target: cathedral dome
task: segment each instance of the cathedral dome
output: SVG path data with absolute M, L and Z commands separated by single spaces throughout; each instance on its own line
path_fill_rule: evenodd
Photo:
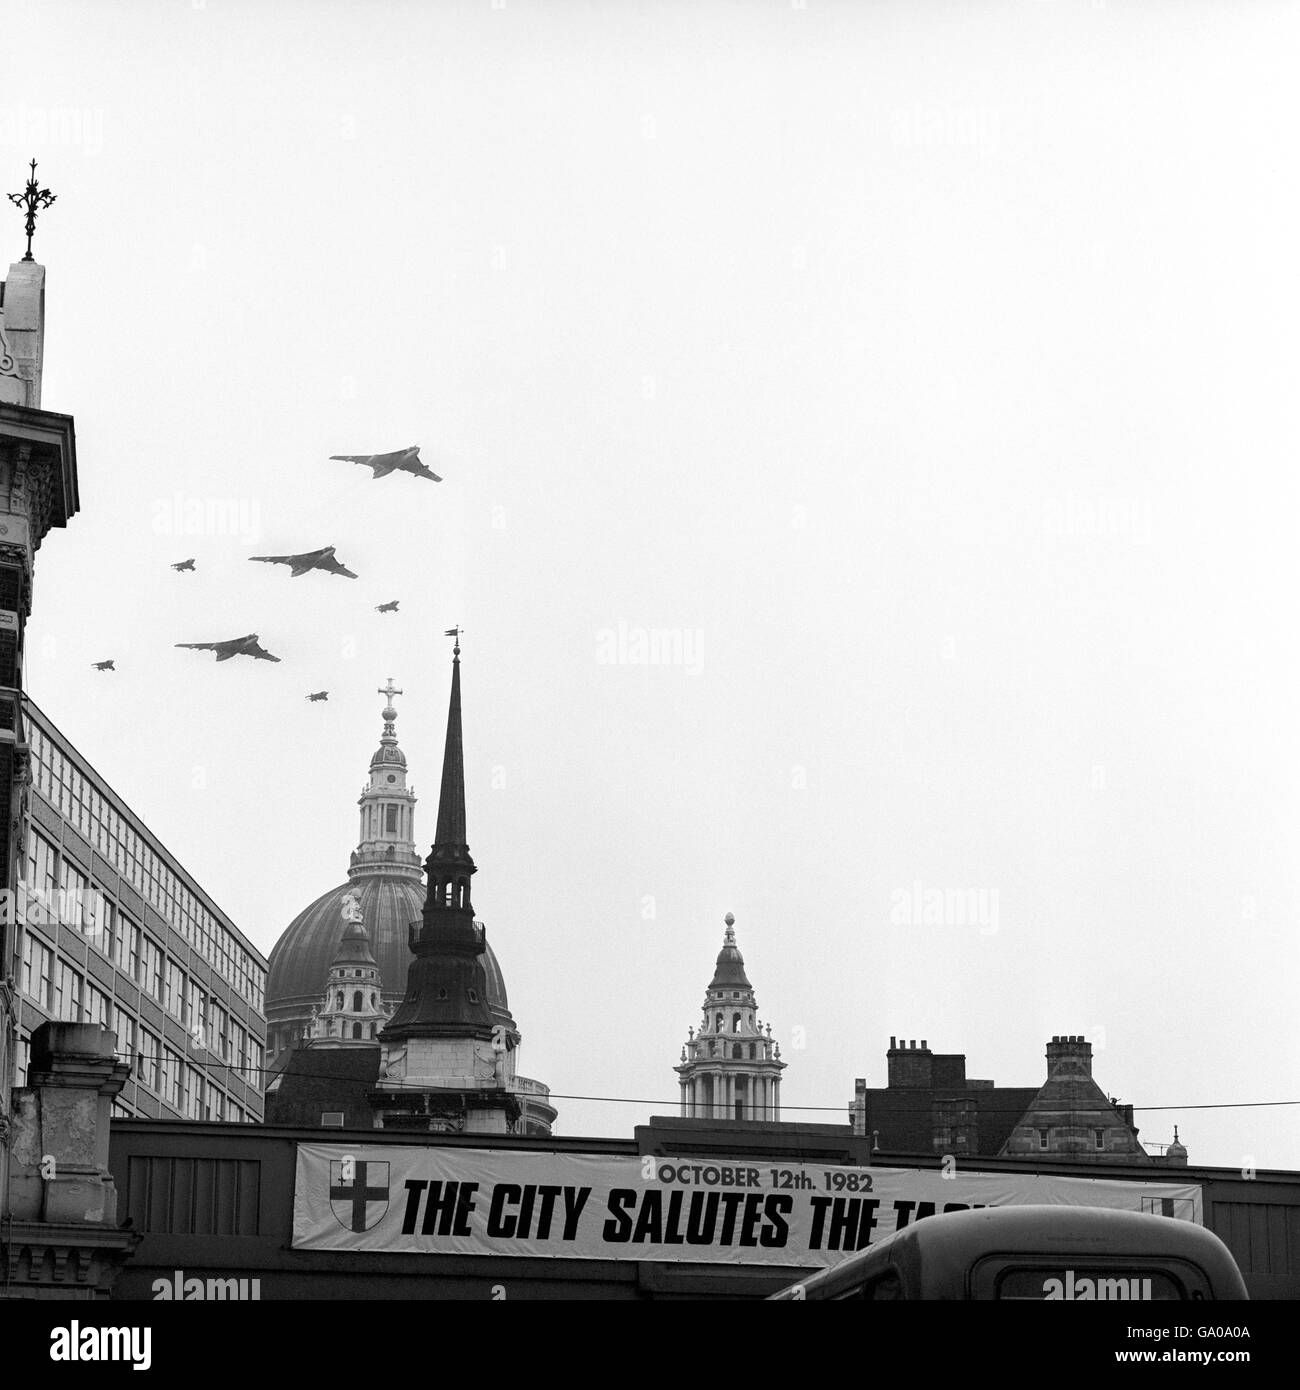
M 427 893 L 422 879 L 378 874 L 353 877 L 319 897 L 295 917 L 271 950 L 265 1000 L 269 1050 L 274 1054 L 299 1035 L 319 998 L 348 924 L 341 915 L 344 896 L 351 891 L 359 895 L 363 920 L 381 976 L 383 1002 L 399 1005 L 406 991 L 408 969 L 414 958 L 408 943 L 408 924 L 420 921 Z M 487 1001 L 494 1019 L 514 1029 L 503 976 L 490 944 L 482 957 L 487 977 Z

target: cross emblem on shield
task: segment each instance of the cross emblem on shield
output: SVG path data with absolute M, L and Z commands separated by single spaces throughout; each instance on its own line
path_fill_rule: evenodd
M 344 1160 L 331 1160 L 329 1194 L 331 1209 L 342 1226 L 355 1233 L 362 1233 L 378 1225 L 388 1210 L 389 1200 L 389 1163 L 363 1160 L 349 1161 L 350 1181 L 344 1181 Z

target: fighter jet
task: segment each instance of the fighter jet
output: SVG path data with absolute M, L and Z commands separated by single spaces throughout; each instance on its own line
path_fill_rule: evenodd
M 406 449 L 383 454 L 330 456 L 332 460 L 352 462 L 372 467 L 374 480 L 398 470 L 404 471 L 438 482 L 443 480 L 419 460 L 419 444 Z
M 174 646 L 184 648 L 216 651 L 218 662 L 227 660 L 237 655 L 245 655 L 278 663 L 281 659 L 268 653 L 260 646 L 257 634 L 250 634 L 242 637 L 218 642 L 190 643 L 179 643 Z
M 310 693 L 305 697 L 311 702 L 328 701 L 328 691 L 319 691 L 321 692 Z
M 92 663 L 94 669 L 101 671 L 115 671 L 114 659 L 106 660 Z
M 191 558 L 170 565 L 171 569 L 180 572 L 188 571 L 193 572 L 195 569 L 195 560 Z
M 318 568 L 345 577 L 356 579 L 358 576 L 335 559 L 335 547 L 328 546 L 320 550 L 294 555 L 270 556 L 253 556 L 249 560 L 276 563 L 283 563 L 291 566 L 291 577 L 297 577 L 314 568 Z
M 394 600 L 377 606 L 375 611 L 382 613 L 391 612 L 396 612 L 398 609 L 399 600 Z

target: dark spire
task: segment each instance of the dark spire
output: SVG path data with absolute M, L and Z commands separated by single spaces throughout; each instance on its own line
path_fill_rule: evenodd
M 411 923 L 409 943 L 415 958 L 409 967 L 406 994 L 383 1034 L 385 1041 L 411 1037 L 492 1037 L 493 1029 L 483 957 L 486 945 L 482 929 L 474 920 L 469 879 L 477 871 L 465 840 L 465 818 L 458 629 L 446 633 L 456 637 L 436 841 L 426 862 L 427 894 L 421 923 Z
M 466 835 L 463 741 L 462 732 L 458 629 L 452 629 L 446 635 L 457 635 L 453 656 L 452 678 L 435 843 L 435 851 L 457 849 L 465 859 L 469 857 Z

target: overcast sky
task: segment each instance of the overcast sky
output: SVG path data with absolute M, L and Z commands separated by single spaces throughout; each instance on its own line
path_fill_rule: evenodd
M 891 1034 L 966 1054 L 969 1076 L 1034 1087 L 1052 1034 L 1086 1034 L 1101 1087 L 1135 1107 L 1143 1142 L 1182 1137 L 1194 1163 L 1300 1168 L 1300 1107 L 1196 1108 L 1299 1100 L 1300 845 L 1297 249 L 1300 11 L 1272 4 L 567 3 L 194 3 L 21 4 L 6 11 L 0 150 L 5 192 L 21 189 L 30 157 L 59 201 L 41 217 L 34 249 L 48 269 L 45 408 L 76 416 L 82 512 L 39 551 L 26 669 L 30 693 L 264 953 L 303 906 L 344 878 L 387 676 L 395 678 L 422 853 L 433 836 L 449 677 L 446 626 L 462 623 L 467 793 L 475 904 L 498 953 L 524 1040 L 520 1070 L 552 1086 L 564 1134 L 617 1135 L 677 1105 L 676 1064 L 732 913 L 763 1018 L 783 1044 L 785 1118 L 842 1123 L 858 1076 L 882 1086 Z M 420 442 L 442 485 L 328 461 Z M 330 545 L 359 581 L 248 564 L 247 557 Z M 253 632 L 283 663 L 223 662 L 173 646 Z M 9 210 L 0 257 L 22 256 L 21 215 Z

